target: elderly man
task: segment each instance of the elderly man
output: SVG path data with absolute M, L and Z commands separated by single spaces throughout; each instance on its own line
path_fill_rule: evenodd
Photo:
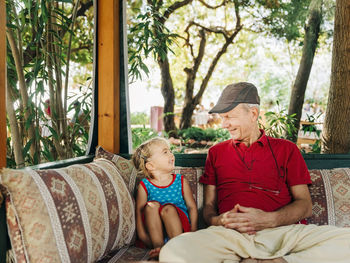
M 205 172 L 200 179 L 201 183 L 205 184 L 205 193 L 203 215 L 207 223 L 211 227 L 195 232 L 181 235 L 169 241 L 162 249 L 160 255 L 160 262 L 250 262 L 329 263 L 333 262 L 344 263 L 350 261 L 350 229 L 345 229 L 327 226 L 306 225 L 306 218 L 312 214 L 312 204 L 308 186 L 311 182 L 307 167 L 297 147 L 290 141 L 268 137 L 258 126 L 259 108 L 260 100 L 256 87 L 252 84 L 244 82 L 229 85 L 224 89 L 216 105 L 211 109 L 210 113 L 219 113 L 222 119 L 222 126 L 230 132 L 232 139 L 218 144 L 210 148 L 205 165 Z

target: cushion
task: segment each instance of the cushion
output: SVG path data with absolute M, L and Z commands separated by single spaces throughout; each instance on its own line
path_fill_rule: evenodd
M 0 175 L 0 182 L 6 199 L 7 217 L 8 228 L 14 256 L 17 262 L 93 262 L 101 259 L 111 251 L 115 251 L 134 242 L 135 230 L 134 201 L 122 176 L 111 161 L 104 159 L 98 159 L 91 163 L 80 165 L 73 165 L 65 168 L 35 171 L 30 169 L 20 170 L 3 169 Z
M 122 157 L 116 154 L 107 151 L 100 146 L 98 146 L 95 153 L 95 160 L 101 158 L 107 159 L 113 163 L 125 182 L 128 188 L 129 192 L 133 195 L 134 195 L 134 191 L 137 178 L 138 177 L 136 169 L 133 164 L 132 160 L 129 160 Z
M 313 224 L 322 225 L 326 224 L 341 227 L 350 227 L 350 168 L 337 168 L 335 169 L 310 170 L 310 173 L 312 181 L 312 185 L 309 187 L 313 203 L 313 213 L 312 217 L 308 219 L 308 222 Z

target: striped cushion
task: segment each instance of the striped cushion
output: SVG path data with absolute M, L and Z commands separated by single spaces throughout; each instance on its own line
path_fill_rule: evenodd
M 95 156 L 95 160 L 101 158 L 107 159 L 113 163 L 125 182 L 129 190 L 132 195 L 134 194 L 135 183 L 138 176 L 135 168 L 132 161 L 124 158 L 116 154 L 107 151 L 100 146 L 99 145 L 96 149 Z
M 122 177 L 111 161 L 100 159 L 84 165 L 74 165 L 64 168 L 38 171 L 30 170 L 17 170 L 3 169 L 0 177 L 2 186 L 7 189 L 6 198 L 8 228 L 14 255 L 18 262 L 95 262 L 113 250 L 117 250 L 133 242 L 135 231 L 134 202 Z

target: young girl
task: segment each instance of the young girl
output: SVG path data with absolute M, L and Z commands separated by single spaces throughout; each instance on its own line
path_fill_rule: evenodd
M 145 245 L 154 249 L 150 251 L 150 256 L 156 256 L 166 241 L 182 233 L 197 230 L 197 208 L 188 181 L 182 176 L 178 174 L 173 174 L 175 157 L 170 150 L 168 142 L 164 138 L 156 137 L 145 142 L 138 147 L 132 157 L 136 169 L 147 178 L 143 178 L 138 187 L 138 191 L 136 199 L 136 219 L 137 233 L 139 238 Z

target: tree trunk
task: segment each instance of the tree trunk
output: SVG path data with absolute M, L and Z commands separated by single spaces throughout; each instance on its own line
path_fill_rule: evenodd
M 9 83 L 7 83 L 6 105 L 6 109 L 9 120 L 9 123 L 11 131 L 11 138 L 13 146 L 14 151 L 14 155 L 16 164 L 16 168 L 20 168 L 24 167 L 24 160 L 22 151 L 23 147 L 22 137 L 20 134 L 15 112 L 13 105 L 13 102 Z
M 313 62 L 315 52 L 317 45 L 322 17 L 322 0 L 312 0 L 309 9 L 308 20 L 305 26 L 305 31 L 304 42 L 301 59 L 297 75 L 292 89 L 289 106 L 288 115 L 295 114 L 296 121 L 295 124 L 296 129 L 292 136 L 288 138 L 296 143 L 300 124 L 300 120 L 302 113 L 302 108 L 304 101 L 305 92 L 310 74 Z
M 350 124 L 349 120 L 350 112 L 350 32 L 350 2 L 347 0 L 337 0 L 336 5 L 334 29 L 334 35 L 332 55 L 332 59 L 331 78 L 329 94 L 324 126 L 322 136 L 322 153 L 349 153 L 350 147 Z
M 8 41 L 10 45 L 11 50 L 15 62 L 16 70 L 19 82 L 19 87 L 23 105 L 24 109 L 24 123 L 30 122 L 28 129 L 28 141 L 31 140 L 32 142 L 30 148 L 30 155 L 34 161 L 34 156 L 37 152 L 36 145 L 36 140 L 35 135 L 34 124 L 33 120 L 29 119 L 33 117 L 31 103 L 28 96 L 28 92 L 25 80 L 23 67 L 22 66 L 22 62 L 20 58 L 20 54 L 15 41 L 12 30 L 8 27 L 6 33 Z
M 176 136 L 177 132 L 177 131 L 174 119 L 174 111 L 175 93 L 171 76 L 168 58 L 166 57 L 163 62 L 159 57 L 158 62 L 161 72 L 161 92 L 164 99 L 164 114 L 163 118 L 164 126 L 165 131 L 170 135 L 168 136 Z

